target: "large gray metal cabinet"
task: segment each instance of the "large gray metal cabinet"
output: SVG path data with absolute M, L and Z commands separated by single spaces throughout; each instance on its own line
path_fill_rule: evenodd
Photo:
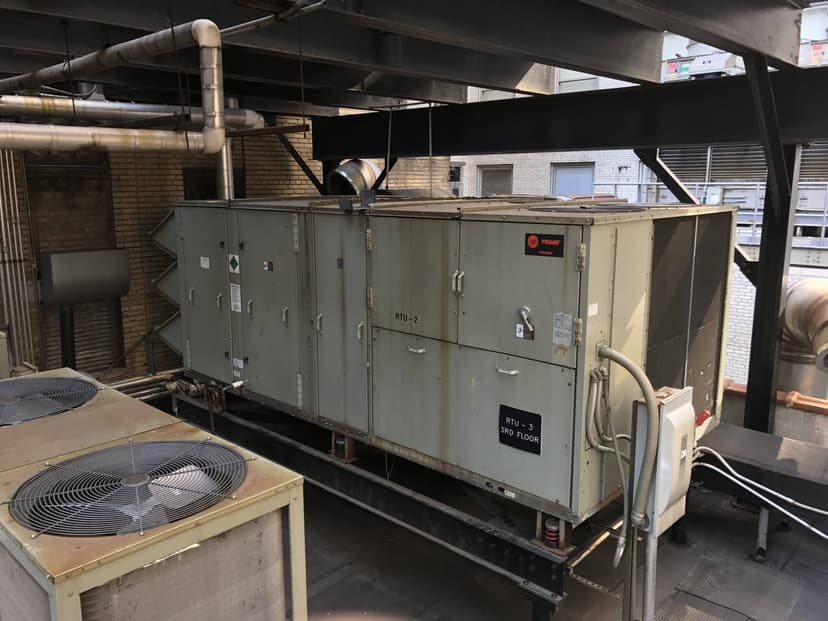
M 586 441 L 586 411 L 590 372 L 608 363 L 597 358 L 598 346 L 605 342 L 645 368 L 655 385 L 694 386 L 694 407 L 720 413 L 724 333 L 735 211 L 726 207 L 609 206 L 560 204 L 549 201 L 468 200 L 380 203 L 363 213 L 343 212 L 335 200 L 235 201 L 230 208 L 193 205 L 178 207 L 182 294 L 187 366 L 222 383 L 244 378 L 246 395 L 464 480 L 512 500 L 579 524 L 619 493 L 615 465 Z M 631 405 L 641 393 L 629 375 L 610 365 L 610 404 L 617 431 L 629 431 Z

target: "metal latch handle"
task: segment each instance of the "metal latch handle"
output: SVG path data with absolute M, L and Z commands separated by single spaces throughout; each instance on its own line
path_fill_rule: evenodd
M 498 365 L 496 367 L 497 372 L 501 374 L 511 376 L 515 376 L 519 375 L 519 369 L 505 369 Z
M 410 344 L 407 348 L 410 353 L 419 354 L 425 354 L 426 352 L 426 348 L 422 347 L 421 348 L 417 348 L 411 347 Z
M 286 306 L 282 309 L 281 319 L 283 323 L 287 324 L 288 322 L 288 314 L 289 308 L 290 307 Z
M 535 329 L 531 321 L 531 309 L 527 306 L 522 306 L 519 310 L 519 315 L 525 327 L 529 332 L 529 333 L 534 335 Z
M 457 293 L 461 296 L 463 296 L 464 281 L 465 273 L 466 272 L 462 271 L 457 275 Z
M 249 316 L 252 316 L 253 306 L 253 299 L 249 299 L 247 302 L 247 312 Z
M 363 322 L 359 322 L 356 327 L 356 336 L 357 340 L 361 343 L 363 342 L 363 332 L 364 324 Z
M 315 327 L 317 332 L 321 332 L 322 326 L 322 313 L 320 313 L 316 316 L 315 323 Z
M 192 305 L 194 301 L 194 297 L 195 289 L 194 287 L 191 287 L 188 292 L 188 299 L 191 305 Z
M 221 305 L 223 297 L 223 293 L 218 293 L 216 297 L 216 305 L 217 309 L 221 309 Z
M 453 293 L 457 294 L 458 292 L 458 280 L 459 270 L 455 270 L 452 276 L 451 281 L 451 288 Z

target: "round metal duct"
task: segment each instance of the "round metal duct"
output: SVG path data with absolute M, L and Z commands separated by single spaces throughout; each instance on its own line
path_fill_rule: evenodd
M 247 471 L 246 460 L 233 449 L 206 441 L 199 442 L 178 441 L 130 443 L 96 451 L 56 464 L 52 464 L 20 486 L 9 503 L 9 510 L 14 519 L 34 532 L 33 537 L 42 534 L 69 536 L 104 536 L 144 531 L 189 517 L 229 497 L 244 479 Z
M 372 163 L 365 160 L 353 159 L 345 162 L 329 173 L 326 179 L 326 186 L 330 195 L 357 195 L 362 190 L 370 190 L 373 186 L 380 173 L 380 169 Z
M 47 377 L 29 378 L 24 377 L 0 381 L 0 426 L 16 424 L 63 412 L 80 406 L 92 399 L 97 393 L 97 387 L 91 382 L 77 378 Z

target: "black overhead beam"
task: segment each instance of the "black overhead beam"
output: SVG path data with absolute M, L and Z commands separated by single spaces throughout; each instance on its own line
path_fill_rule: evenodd
M 801 9 L 811 3 L 804 0 L 579 0 L 583 3 L 653 28 L 680 34 L 721 49 L 744 55 L 758 53 L 765 55 L 777 66 L 797 66 L 799 56 Z
M 640 82 L 659 82 L 661 74 L 662 29 L 656 30 L 584 5 L 572 0 L 524 0 L 514 5 L 498 0 L 328 0 L 323 9 L 353 24 L 420 39 L 604 75 Z M 240 0 L 240 4 L 251 4 L 261 7 L 280 3 L 255 0 Z
M 490 88 L 544 94 L 553 93 L 554 81 L 551 69 L 545 66 L 534 66 L 532 62 L 380 32 L 343 22 L 330 15 L 313 14 L 302 18 L 301 55 L 304 61 L 368 72 L 378 72 L 462 84 L 473 84 Z M 27 19 L 39 21 L 31 26 L 11 29 L 10 34 L 22 50 L 35 46 L 43 28 L 53 31 L 61 20 L 70 20 L 69 36 L 73 49 L 86 37 L 97 47 L 109 38 L 114 42 L 169 27 L 170 7 L 176 24 L 198 18 L 211 18 L 221 27 L 227 27 L 264 16 L 261 12 L 248 10 L 228 2 L 201 3 L 195 0 L 177 0 L 172 5 L 166 0 L 123 0 L 116 3 L 102 3 L 90 1 L 66 2 L 55 0 L 0 0 L 0 25 L 8 18 L 21 22 Z M 224 42 L 226 51 L 245 49 L 267 55 L 296 59 L 300 56 L 299 31 L 295 22 L 274 24 L 262 29 L 228 37 Z M 251 70 L 267 72 L 266 67 L 251 63 Z M 62 42 L 62 25 L 57 33 Z
M 433 107 L 431 111 L 433 155 L 539 152 L 566 150 L 632 148 L 739 143 L 759 143 L 761 138 L 756 120 L 749 112 L 754 104 L 746 76 L 733 77 L 549 96 Z M 775 93 L 782 140 L 786 143 L 804 143 L 828 139 L 828 127 L 824 112 L 828 107 L 828 68 L 774 72 L 770 78 Z M 313 134 L 314 158 L 320 160 L 357 157 L 385 158 L 388 150 L 387 114 L 374 113 L 315 120 Z M 429 154 L 429 109 L 394 111 L 390 153 L 398 157 L 425 156 Z

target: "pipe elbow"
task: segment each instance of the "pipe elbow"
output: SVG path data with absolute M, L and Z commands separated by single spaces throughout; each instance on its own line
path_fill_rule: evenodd
M 221 47 L 221 33 L 219 28 L 213 21 L 206 19 L 198 19 L 191 22 L 191 31 L 193 38 L 200 47 Z
M 201 132 L 204 144 L 203 145 L 202 153 L 207 154 L 216 154 L 222 149 L 225 143 L 225 128 L 215 128 L 205 127 Z
M 266 123 L 264 117 L 259 113 L 253 110 L 245 109 L 244 112 L 245 118 L 244 122 L 246 127 L 252 128 L 256 128 L 256 129 L 265 127 Z

